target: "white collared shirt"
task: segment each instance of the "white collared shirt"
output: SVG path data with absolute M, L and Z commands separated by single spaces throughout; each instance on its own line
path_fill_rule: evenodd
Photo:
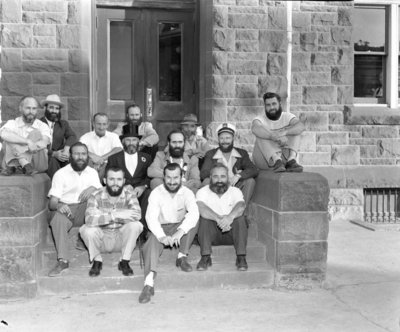
M 66 204 L 74 204 L 79 203 L 79 196 L 82 192 L 84 190 L 92 186 L 98 189 L 102 187 L 99 178 L 97 171 L 92 168 L 88 166 L 79 174 L 78 172 L 74 171 L 70 164 L 69 164 L 64 167 L 58 170 L 54 175 L 51 188 L 48 194 L 48 198 L 49 197 L 53 196 L 57 198 L 62 202 Z
M 234 148 L 233 148 L 231 152 L 228 161 L 225 157 L 220 149 L 219 148 L 215 154 L 214 153 L 213 159 L 217 159 L 220 163 L 224 164 L 228 169 L 228 175 L 230 182 L 234 176 L 233 168 L 237 160 L 237 158 L 241 158 L 241 156 L 239 152 Z
M 123 147 L 118 135 L 114 133 L 107 131 L 103 137 L 98 137 L 94 130 L 90 132 L 85 134 L 80 138 L 80 142 L 86 144 L 90 153 L 93 153 L 99 156 L 103 156 L 103 155 L 108 153 L 112 150 L 117 147 L 122 149 Z
M 130 154 L 124 152 L 125 158 L 125 165 L 132 177 L 137 167 L 138 161 L 138 153 Z
M 289 112 L 282 112 L 280 118 L 277 120 L 269 120 L 266 116 L 266 115 L 256 117 L 253 121 L 257 120 L 261 122 L 263 126 L 264 126 L 269 130 L 278 130 L 287 127 L 290 123 L 291 120 L 296 117 L 295 115 Z
M 27 138 L 30 133 L 34 130 L 39 130 L 41 134 L 49 139 L 50 144 L 52 140 L 52 135 L 51 135 L 49 126 L 40 120 L 35 119 L 32 125 L 26 124 L 23 120 L 21 116 L 13 120 L 8 120 L 4 126 L 0 130 L 0 134 L 5 129 L 9 130 L 15 133 L 24 138 Z

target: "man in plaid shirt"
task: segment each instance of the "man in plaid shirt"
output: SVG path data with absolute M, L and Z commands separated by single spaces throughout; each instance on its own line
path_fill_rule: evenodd
M 143 230 L 143 226 L 140 221 L 141 217 L 141 210 L 136 196 L 132 190 L 124 188 L 125 179 L 123 169 L 116 167 L 112 167 L 106 170 L 105 179 L 106 187 L 100 189 L 91 196 L 88 201 L 85 217 L 85 224 L 80 229 L 80 233 L 89 251 L 90 261 L 94 261 L 92 267 L 89 272 L 89 276 L 98 276 L 102 268 L 102 260 L 101 253 L 106 252 L 121 251 L 121 259 L 118 265 L 118 269 L 126 276 L 133 275 L 133 271 L 129 265 L 130 258 L 135 247 L 137 239 Z

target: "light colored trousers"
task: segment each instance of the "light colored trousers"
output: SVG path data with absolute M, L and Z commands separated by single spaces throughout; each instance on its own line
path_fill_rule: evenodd
M 90 227 L 86 225 L 82 226 L 79 231 L 82 238 L 89 251 L 89 255 L 90 261 L 96 260 L 97 261 L 102 261 L 101 253 L 108 253 L 121 251 L 121 259 L 129 261 L 135 248 L 137 239 L 143 230 L 143 225 L 138 221 L 136 222 L 129 222 L 117 229 L 110 229 L 98 227 Z

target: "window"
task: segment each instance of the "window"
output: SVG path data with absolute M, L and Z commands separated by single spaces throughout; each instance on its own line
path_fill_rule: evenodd
M 398 38 L 400 26 L 398 18 L 400 0 L 394 1 L 378 1 L 374 2 L 365 0 L 355 2 L 353 28 L 354 62 L 354 100 L 356 104 L 379 104 L 388 105 L 392 108 L 397 108 L 398 104 L 399 92 L 398 72 L 399 70 L 399 40 Z

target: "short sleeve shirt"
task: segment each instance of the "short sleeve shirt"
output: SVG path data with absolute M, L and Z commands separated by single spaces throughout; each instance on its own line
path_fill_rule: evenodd
M 288 126 L 291 120 L 296 117 L 295 115 L 289 112 L 282 112 L 282 113 L 279 119 L 275 121 L 271 120 L 270 120 L 265 116 L 266 115 L 257 117 L 252 121 L 256 120 L 258 120 L 269 130 L 278 130 Z
M 32 131 L 37 130 L 44 136 L 48 138 L 50 143 L 52 141 L 52 137 L 49 126 L 45 123 L 37 119 L 35 119 L 32 125 L 28 125 L 23 121 L 22 117 L 19 117 L 14 120 L 10 120 L 6 122 L 4 126 L 0 130 L 0 132 L 5 129 L 7 129 L 17 134 L 22 137 L 27 138 Z
M 89 152 L 101 156 L 108 153 L 113 149 L 118 147 L 122 149 L 123 147 L 118 135 L 112 132 L 106 131 L 105 135 L 101 137 L 96 135 L 95 131 L 93 131 L 83 135 L 80 139 L 81 142 L 87 145 Z
M 196 200 L 203 203 L 212 210 L 216 213 L 220 215 L 226 215 L 230 213 L 237 203 L 244 202 L 244 198 L 242 192 L 239 188 L 230 186 L 226 192 L 220 197 L 210 189 L 209 185 L 199 189 L 196 195 Z

